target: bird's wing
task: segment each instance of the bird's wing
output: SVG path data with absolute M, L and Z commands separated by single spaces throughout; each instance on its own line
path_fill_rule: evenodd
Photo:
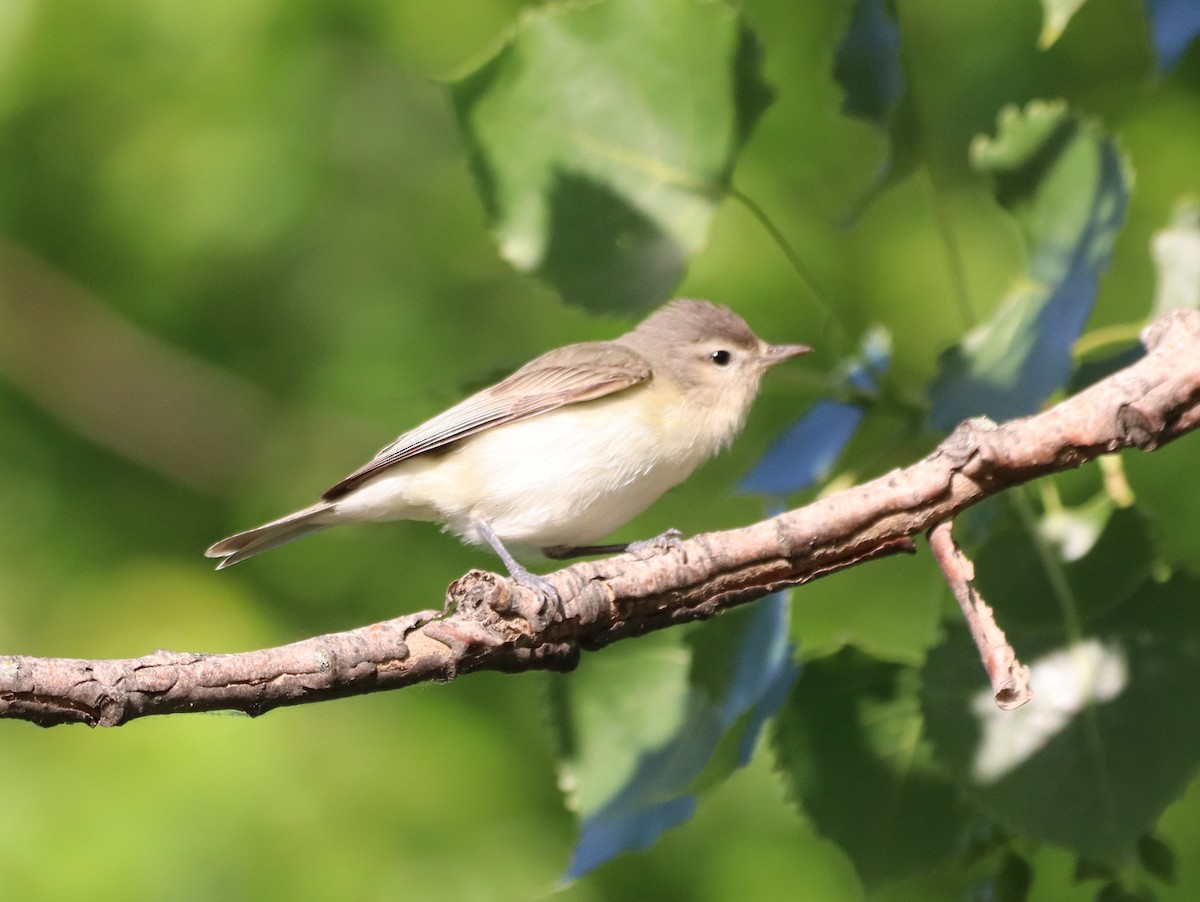
M 495 385 L 481 391 L 402 435 L 386 447 L 371 461 L 328 489 L 321 498 L 334 501 L 391 466 L 418 455 L 444 448 L 460 440 L 490 428 L 525 419 L 571 404 L 596 399 L 628 388 L 651 378 L 652 370 L 647 361 L 633 350 L 617 344 L 599 342 L 566 346 L 540 356 Z

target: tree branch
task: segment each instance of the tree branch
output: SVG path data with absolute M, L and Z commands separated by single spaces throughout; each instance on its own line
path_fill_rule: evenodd
M 991 495 L 1048 474 L 1074 468 L 1101 455 L 1129 447 L 1150 451 L 1200 425 L 1200 312 L 1176 310 L 1142 332 L 1148 354 L 1138 362 L 1040 414 L 997 425 L 982 419 L 964 422 L 925 459 L 861 485 L 743 529 L 699 535 L 664 553 L 620 556 L 577 564 L 549 575 L 564 601 L 565 618 L 535 631 L 529 624 L 536 602 L 533 593 L 491 573 L 472 571 L 449 586 L 446 612 L 429 611 L 271 649 L 221 656 L 160 651 L 138 659 L 94 660 L 0 657 L 0 717 L 25 719 L 45 726 L 74 721 L 111 727 L 145 715 L 231 708 L 255 715 L 277 707 L 399 687 L 425 681 L 446 681 L 475 670 L 571 669 L 582 650 L 597 649 L 619 639 L 694 620 L 877 557 L 914 548 L 911 538 Z
M 959 549 L 952 536 L 952 521 L 946 520 L 936 525 L 929 531 L 928 540 L 933 555 L 960 607 L 969 630 L 980 654 L 981 662 L 991 682 L 996 703 L 1002 710 L 1012 710 L 1026 704 L 1033 696 L 1030 682 L 1030 669 L 1019 662 L 1015 651 L 996 622 L 991 608 L 974 585 L 975 573 L 973 564 Z

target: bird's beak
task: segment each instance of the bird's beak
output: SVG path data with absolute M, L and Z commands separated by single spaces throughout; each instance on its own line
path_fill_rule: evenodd
M 771 366 L 794 357 L 810 352 L 812 347 L 801 344 L 784 344 L 780 345 L 768 345 L 764 347 L 761 359 L 765 366 Z

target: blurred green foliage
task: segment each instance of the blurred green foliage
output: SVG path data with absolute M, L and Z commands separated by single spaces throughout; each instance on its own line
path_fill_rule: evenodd
M 632 320 L 591 316 L 503 263 L 490 236 L 444 81 L 486 58 L 521 12 L 519 2 L 210 0 L 91 0 L 87 5 L 10 0 L 0 4 L 0 491 L 9 524 L 0 534 L 0 628 L 5 653 L 82 657 L 139 655 L 156 648 L 229 651 L 265 646 L 436 605 L 451 578 L 492 560 L 420 523 L 334 531 L 218 575 L 199 554 L 213 539 L 302 505 L 401 431 L 550 346 L 619 334 Z M 739 156 L 733 181 L 767 211 L 819 282 L 834 315 L 824 315 L 777 245 L 745 206 L 723 202 L 678 294 L 729 303 L 768 339 L 814 344 L 812 361 L 772 375 L 740 441 L 626 530 L 631 539 L 675 526 L 691 533 L 757 520 L 762 505 L 729 491 L 781 428 L 827 390 L 848 337 L 883 322 L 894 337 L 890 397 L 919 398 L 943 351 L 995 310 L 1025 265 L 1019 233 L 970 164 L 968 147 L 1005 105 L 1060 98 L 1116 136 L 1137 181 L 1088 330 L 1137 324 L 1152 310 L 1155 277 L 1149 246 L 1181 196 L 1200 192 L 1200 55 L 1194 47 L 1171 72 L 1157 77 L 1141 3 L 1089 0 L 1049 49 L 1038 49 L 1038 2 L 907 0 L 893 4 L 901 30 L 910 147 L 895 149 L 874 125 L 845 116 L 832 64 L 852 3 L 745 0 L 744 17 L 763 47 L 762 72 L 777 94 Z M 528 898 L 553 892 L 577 835 L 558 788 L 546 677 L 478 675 L 452 684 L 281 711 L 257 721 L 231 716 L 156 718 L 104 732 L 3 723 L 0 894 L 10 898 Z M 858 898 L 864 885 L 849 855 L 792 805 L 767 748 L 702 800 L 695 817 L 647 852 L 625 855 L 559 892 L 566 898 Z M 852 645 L 890 663 L 867 668 L 903 697 L 902 715 L 914 723 L 912 671 L 940 641 L 944 590 L 929 560 L 900 558 L 861 567 L 796 592 L 791 630 L 807 656 Z M 1164 566 L 1198 569 L 1194 436 L 1151 456 L 1126 457 L 1129 478 Z M 1020 857 L 1033 865 L 1032 899 L 1092 898 L 1098 883 L 1074 884 L 1075 858 L 1063 849 L 987 834 L 974 867 L 945 865 L 883 886 L 880 899 L 955 898 Z M 937 439 L 913 427 L 912 403 L 882 408 L 850 447 L 839 479 L 863 479 L 916 458 Z M 1193 898 L 1200 884 L 1200 793 L 1194 780 L 1156 827 L 1178 862 L 1177 886 L 1155 885 L 1163 898 Z M 917 160 L 846 227 L 886 161 L 903 149 Z M 1055 481 L 1067 505 L 1082 505 L 1101 485 L 1096 467 Z M 578 680 L 602 679 L 607 651 L 583 663 Z M 822 708 L 789 735 L 823 736 Z M 910 746 L 924 781 L 929 748 Z M 853 655 L 820 665 L 830 681 Z

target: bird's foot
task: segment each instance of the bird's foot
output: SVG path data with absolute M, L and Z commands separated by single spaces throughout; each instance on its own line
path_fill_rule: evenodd
M 631 553 L 651 552 L 656 553 L 667 553 L 673 551 L 678 552 L 686 563 L 686 555 L 683 549 L 683 544 L 682 540 L 683 534 L 680 530 L 672 528 L 653 538 L 633 542 L 626 545 L 624 551 Z
M 478 519 L 472 522 L 480 536 L 489 544 L 505 564 L 512 582 L 532 590 L 537 596 L 537 606 L 521 604 L 513 606 L 513 610 L 528 621 L 535 633 L 540 632 L 551 623 L 563 619 L 563 602 L 555 586 L 546 578 L 532 573 L 516 561 L 486 520 Z
M 626 543 L 585 546 L 553 546 L 542 548 L 542 553 L 548 558 L 556 560 L 564 560 L 576 557 L 591 555 L 650 552 L 663 553 L 673 550 L 682 551 L 682 532 L 672 528 L 653 538 Z
M 516 584 L 533 591 L 537 596 L 536 606 L 524 605 L 514 606 L 514 610 L 528 621 L 535 632 L 539 632 L 544 629 L 551 623 L 563 619 L 563 602 L 555 586 L 545 577 L 535 574 L 518 565 L 509 567 L 510 579 Z

